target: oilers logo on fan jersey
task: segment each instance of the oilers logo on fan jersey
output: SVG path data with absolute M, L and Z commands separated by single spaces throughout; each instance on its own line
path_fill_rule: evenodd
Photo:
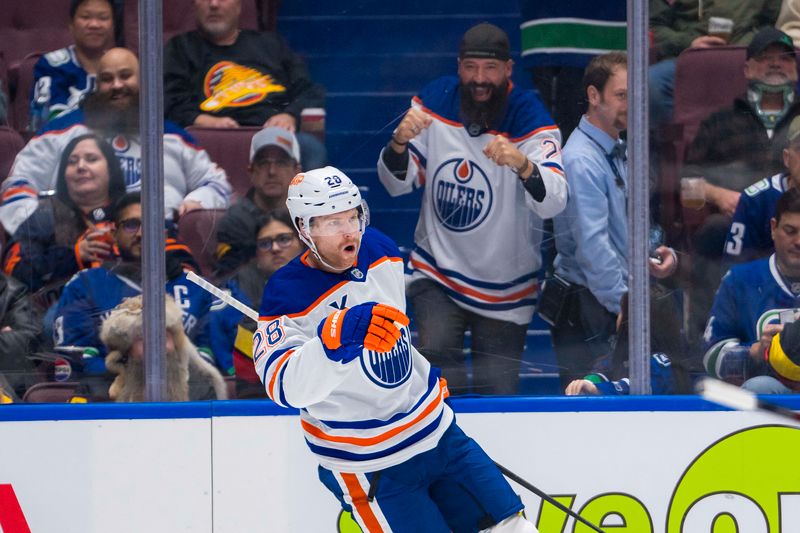
M 413 364 L 411 355 L 410 340 L 407 328 L 402 328 L 401 333 L 402 335 L 390 352 L 382 353 L 369 351 L 367 356 L 362 355 L 361 361 L 364 372 L 372 382 L 382 387 L 389 388 L 394 388 L 405 382 L 411 374 Z
M 450 230 L 459 232 L 471 230 L 480 225 L 487 217 L 492 205 L 492 190 L 486 173 L 474 162 L 467 159 L 455 158 L 444 162 L 435 171 L 432 182 L 434 194 L 434 208 L 439 221 Z

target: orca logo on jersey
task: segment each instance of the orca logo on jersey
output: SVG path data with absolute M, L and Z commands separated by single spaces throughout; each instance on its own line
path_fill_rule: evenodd
M 369 350 L 368 357 L 360 357 L 362 368 L 371 381 L 384 388 L 394 388 L 405 382 L 411 376 L 412 363 L 410 339 L 407 328 L 401 328 L 401 337 L 396 343 L 390 352 L 382 353 Z
M 462 232 L 472 230 L 481 224 L 486 218 L 492 206 L 492 190 L 487 175 L 477 164 L 470 160 L 461 158 L 455 158 L 444 162 L 436 169 L 432 181 L 433 206 L 438 219 L 444 226 L 453 231 Z

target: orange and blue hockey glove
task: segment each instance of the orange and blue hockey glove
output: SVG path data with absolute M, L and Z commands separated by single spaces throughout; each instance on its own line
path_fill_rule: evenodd
M 401 332 L 396 323 L 403 327 L 409 324 L 409 318 L 398 309 L 387 305 L 369 302 L 334 312 L 322 321 L 318 327 L 318 333 L 328 358 L 334 361 L 346 363 L 360 356 L 364 348 L 378 352 L 389 352 L 401 336 Z

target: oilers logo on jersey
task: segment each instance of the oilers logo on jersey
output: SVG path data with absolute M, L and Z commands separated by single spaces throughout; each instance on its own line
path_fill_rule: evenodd
M 472 230 L 481 224 L 487 217 L 491 209 L 493 197 L 488 177 L 481 167 L 471 160 L 460 158 L 454 158 L 446 161 L 437 168 L 432 179 L 432 189 L 435 194 L 433 204 L 435 213 L 442 224 L 452 231 L 461 232 Z
M 361 356 L 361 362 L 363 370 L 370 380 L 379 386 L 386 388 L 394 388 L 402 384 L 410 377 L 413 364 L 411 355 L 410 342 L 407 328 L 402 328 L 401 333 L 402 335 L 390 352 L 382 353 L 368 351 L 368 357 Z

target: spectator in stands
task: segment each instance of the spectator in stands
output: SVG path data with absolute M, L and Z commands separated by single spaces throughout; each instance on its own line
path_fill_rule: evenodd
M 770 221 L 775 215 L 776 204 L 781 195 L 791 188 L 797 187 L 800 176 L 800 117 L 795 117 L 789 127 L 786 147 L 783 152 L 784 171 L 759 181 L 745 189 L 739 199 L 725 243 L 725 259 L 737 262 L 745 262 L 769 255 L 774 252 L 774 245 L 771 234 Z
M 595 359 L 609 353 L 609 342 L 614 331 L 622 300 L 628 289 L 627 194 L 629 183 L 626 164 L 626 147 L 619 134 L 627 128 L 627 58 L 625 52 L 614 52 L 594 57 L 585 71 L 583 84 L 589 108 L 563 150 L 564 168 L 570 182 L 570 195 L 566 209 L 554 218 L 556 246 L 555 277 L 546 282 L 542 302 L 559 300 L 559 312 L 546 317 L 552 324 L 551 332 L 563 387 L 587 373 Z M 662 245 L 653 251 L 660 258 L 660 262 L 650 262 L 650 273 L 657 278 L 665 278 L 675 270 L 677 263 L 674 251 Z
M 110 241 L 110 214 L 112 205 L 125 194 L 125 184 L 119 163 L 110 145 L 92 133 L 84 133 L 69 140 L 60 156 L 55 195 L 43 200 L 33 214 L 15 232 L 6 256 L 4 270 L 24 283 L 30 290 L 35 291 L 47 285 L 63 283 L 79 270 L 93 266 L 114 255 L 113 245 Z
M 115 2 L 111 0 L 71 0 L 69 8 L 70 20 L 69 29 L 75 44 L 48 53 L 39 58 L 34 67 L 34 84 L 30 98 L 30 131 L 36 131 L 51 119 L 77 108 L 82 98 L 95 90 L 96 80 L 100 59 L 105 52 L 114 46 L 115 24 L 117 17 Z
M 26 389 L 36 381 L 34 365 L 28 356 L 35 351 L 39 343 L 39 336 L 41 332 L 41 321 L 34 310 L 24 285 L 12 278 L 0 273 L 0 374 L 5 376 L 9 389 L 21 397 Z
M 284 208 L 256 215 L 257 220 L 255 240 L 256 246 L 255 257 L 239 269 L 230 277 L 225 285 L 231 295 L 253 309 L 259 309 L 266 282 L 274 272 L 301 253 L 306 248 L 299 238 L 288 212 Z M 210 336 L 213 350 L 220 361 L 233 356 L 232 364 L 219 364 L 223 367 L 234 366 L 237 379 L 238 398 L 249 396 L 257 392 L 260 397 L 265 395 L 264 388 L 255 372 L 252 356 L 252 340 L 257 324 L 253 321 L 231 306 L 226 306 L 211 313 Z
M 114 208 L 114 222 L 113 241 L 119 252 L 118 256 L 97 267 L 81 271 L 66 284 L 57 305 L 54 333 L 55 348 L 65 347 L 78 347 L 82 349 L 85 374 L 100 374 L 104 372 L 103 358 L 105 351 L 99 336 L 101 322 L 108 312 L 127 298 L 141 293 L 142 272 L 141 267 L 142 213 L 139 193 L 129 193 L 122 197 Z M 189 249 L 172 238 L 168 238 L 166 244 L 166 290 L 180 305 L 185 333 L 197 343 L 203 356 L 215 364 L 211 350 L 208 332 L 208 316 L 215 299 L 207 292 L 187 279 L 185 272 L 198 269 Z
M 682 324 L 675 297 L 672 291 L 659 284 L 652 284 L 650 294 L 650 315 L 652 327 L 650 329 L 651 351 L 650 363 L 651 393 L 656 394 L 686 394 L 691 392 L 688 377 L 685 345 L 682 341 Z M 617 318 L 616 331 L 611 343 L 610 356 L 601 358 L 595 362 L 591 373 L 568 384 L 565 390 L 565 395 L 623 395 L 630 394 L 629 364 L 629 323 L 628 300 L 627 295 L 623 299 L 620 313 Z
M 800 305 L 800 208 L 800 190 L 792 188 L 781 196 L 777 204 L 775 216 L 771 221 L 772 236 L 775 246 L 775 253 L 769 257 L 731 267 L 723 279 L 715 298 L 706 329 L 704 364 L 709 375 L 738 384 L 747 379 L 766 374 L 769 370 L 765 362 L 765 353 L 770 347 L 773 337 L 783 329 L 784 324 L 796 320 L 795 311 Z M 769 380 L 756 379 L 745 382 L 745 387 L 759 393 L 779 393 L 784 391 L 772 388 Z
M 12 234 L 36 207 L 38 193 L 52 188 L 59 155 L 70 140 L 89 131 L 95 131 L 112 145 L 122 166 L 127 191 L 135 191 L 141 189 L 141 149 L 138 124 L 139 64 L 135 55 L 127 49 L 115 48 L 106 52 L 101 59 L 98 74 L 98 91 L 83 100 L 81 107 L 52 121 L 31 140 L 17 156 L 8 179 L 3 184 L 3 203 L 0 207 L 0 221 L 8 232 Z M 164 160 L 165 206 L 168 218 L 199 208 L 227 208 L 231 188 L 224 171 L 211 162 L 206 152 L 195 145 L 190 135 L 169 121 L 164 122 Z
M 650 0 L 650 26 L 653 46 L 659 61 L 650 67 L 649 78 L 651 117 L 652 126 L 668 123 L 672 116 L 676 58 L 684 50 L 690 48 L 704 48 L 727 45 L 748 45 L 755 34 L 761 28 L 774 26 L 782 0 L 717 0 L 713 2 L 704 2 L 696 0 Z M 726 19 L 733 24 L 728 37 L 709 34 L 709 20 L 713 17 Z
M 543 101 L 558 125 L 564 140 L 572 133 L 586 109 L 586 103 L 582 85 L 584 71 L 591 59 L 601 53 L 626 49 L 626 2 L 622 0 L 607 1 L 599 3 L 588 0 L 574 0 L 567 2 L 560 0 L 521 0 L 519 4 L 522 17 L 521 31 L 522 53 L 521 64 L 531 72 L 533 81 Z
M 117 305 L 103 321 L 100 337 L 109 350 L 105 360 L 109 370 L 117 375 L 109 389 L 109 397 L 116 402 L 144 402 L 145 378 L 144 373 L 143 313 L 142 296 L 128 297 Z M 178 401 L 220 399 L 227 399 L 226 387 L 222 377 L 216 368 L 200 356 L 197 349 L 184 331 L 185 317 L 179 304 L 167 295 L 165 299 L 166 333 L 165 359 L 166 363 L 166 401 Z
M 303 168 L 318 168 L 326 165 L 325 146 L 314 136 L 297 131 L 303 108 L 319 108 L 324 106 L 324 89 L 312 82 L 304 62 L 277 33 L 240 29 L 239 22 L 241 11 L 240 0 L 193 0 L 198 29 L 174 37 L 167 43 L 164 54 L 165 116 L 183 127 L 191 125 L 220 128 L 233 128 L 241 126 L 279 127 L 298 134 Z
M 261 218 L 274 209 L 285 209 L 288 186 L 292 178 L 302 170 L 299 164 L 300 150 L 295 134 L 279 127 L 268 127 L 255 134 L 252 139 L 250 149 L 250 162 L 248 169 L 252 185 L 247 194 L 228 210 L 220 221 L 217 232 L 218 247 L 215 255 L 217 262 L 217 275 L 224 275 L 233 271 L 256 255 L 256 238 Z
M 718 212 L 707 217 L 693 237 L 694 256 L 692 263 L 689 320 L 690 341 L 698 336 L 708 315 L 715 290 L 725 270 L 722 263 L 725 240 L 742 190 L 751 185 L 765 174 L 772 175 L 782 171 L 782 151 L 787 145 L 788 128 L 793 118 L 800 115 L 800 105 L 795 90 L 798 74 L 793 43 L 787 35 L 774 28 L 765 28 L 757 33 L 747 48 L 744 74 L 748 84 L 747 94 L 736 100 L 731 107 L 715 112 L 702 122 L 695 138 L 688 150 L 686 164 L 681 172 L 683 176 L 701 176 L 706 179 L 705 198 Z
M 442 77 L 421 90 L 380 155 L 378 165 L 379 178 L 392 196 L 406 194 L 426 183 L 410 266 L 412 270 L 408 294 L 418 323 L 420 351 L 436 366 L 440 367 L 452 393 L 512 394 L 516 392 L 522 352 L 537 293 L 536 271 L 541 267 L 540 249 L 542 220 L 554 216 L 566 206 L 567 185 L 561 165 L 560 133 L 534 92 L 511 86 L 512 63 L 507 35 L 496 26 L 484 22 L 468 30 L 462 38 L 458 63 L 458 77 Z M 463 348 L 465 330 L 471 330 L 473 382 L 470 387 Z

